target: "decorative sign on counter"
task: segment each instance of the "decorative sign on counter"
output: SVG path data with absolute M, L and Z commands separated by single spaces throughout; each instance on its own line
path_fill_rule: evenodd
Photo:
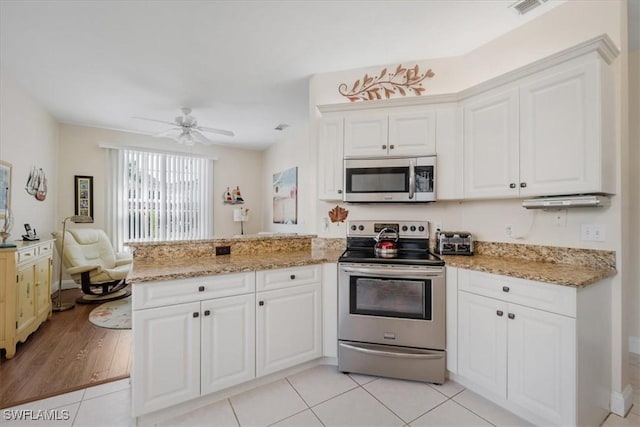
M 430 68 L 424 73 L 420 74 L 418 64 L 411 68 L 406 68 L 399 64 L 393 73 L 388 73 L 387 68 L 383 68 L 377 76 L 370 76 L 366 73 L 363 78 L 355 81 L 349 91 L 347 83 L 341 83 L 338 87 L 338 92 L 352 102 L 372 100 L 379 100 L 383 98 L 388 99 L 396 95 L 406 96 L 409 92 L 419 96 L 426 90 L 422 86 L 422 81 L 427 78 L 431 78 L 435 75 Z

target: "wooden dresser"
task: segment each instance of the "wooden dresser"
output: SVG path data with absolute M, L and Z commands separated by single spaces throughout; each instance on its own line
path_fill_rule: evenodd
M 17 342 L 23 342 L 46 320 L 52 316 L 51 288 L 52 280 L 52 260 L 54 244 L 53 239 L 30 242 L 16 242 L 17 248 L 0 248 L 0 349 L 4 348 L 6 352 L 6 358 L 10 359 L 15 355 Z

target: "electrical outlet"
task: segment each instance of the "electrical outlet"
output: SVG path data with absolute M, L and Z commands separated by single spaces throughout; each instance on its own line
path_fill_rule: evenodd
M 505 228 L 505 235 L 508 236 L 512 236 L 513 232 L 513 226 L 511 225 L 507 225 Z
M 581 224 L 581 237 L 583 241 L 605 241 L 605 226 L 601 224 Z
M 216 256 L 227 255 L 231 254 L 231 250 L 230 246 L 218 246 L 216 247 L 215 248 L 215 252 Z

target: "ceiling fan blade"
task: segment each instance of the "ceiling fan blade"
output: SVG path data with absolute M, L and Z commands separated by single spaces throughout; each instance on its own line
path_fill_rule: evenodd
M 134 116 L 136 117 L 132 117 L 132 118 L 137 119 L 155 122 L 161 123 L 173 126 L 177 125 L 176 124 L 175 122 L 171 122 L 160 120 L 147 118 L 141 117 Z
M 193 129 L 192 128 L 190 132 L 194 141 L 197 142 L 205 144 L 215 144 L 214 142 L 205 137 L 202 133 L 197 130 Z
M 182 133 L 182 129 L 180 128 L 171 128 L 158 133 L 153 134 L 152 136 L 155 137 L 169 137 L 174 138 L 178 136 Z
M 194 128 L 200 131 L 202 131 L 219 134 L 221 135 L 230 136 L 232 137 L 235 136 L 234 132 L 226 130 L 219 129 L 207 127 L 199 126 L 198 126 Z

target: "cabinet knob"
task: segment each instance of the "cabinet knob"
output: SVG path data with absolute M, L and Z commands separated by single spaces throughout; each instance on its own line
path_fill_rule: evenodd
M 264 301 L 259 301 L 258 305 L 259 303 L 259 306 L 264 306 Z
M 511 289 L 507 286 L 503 286 L 502 288 L 503 292 L 509 292 L 510 290 Z
M 509 187 L 512 189 L 515 189 L 516 188 L 516 184 L 514 183 L 510 183 Z
M 199 312 L 195 312 L 191 315 L 193 315 L 193 318 L 198 318 L 199 316 Z
M 527 186 L 526 182 L 521 182 L 520 185 L 521 188 L 525 188 Z
M 290 277 L 291 280 L 294 280 L 296 278 L 295 274 L 291 274 Z
M 394 149 L 395 148 L 393 144 L 389 146 L 389 149 Z
M 387 149 L 387 145 L 382 145 L 382 149 L 385 150 Z
M 198 289 L 199 292 L 203 292 L 205 291 L 205 287 L 203 286 L 199 286 Z
M 337 191 L 338 194 L 342 194 L 344 192 L 340 189 L 338 190 Z
M 204 316 L 209 316 L 211 314 L 210 310 L 205 310 L 204 312 Z
M 498 315 L 496 316 L 502 317 L 504 313 L 502 310 L 497 310 L 496 314 Z
M 508 316 L 509 319 L 513 319 L 515 318 L 515 314 L 511 313 L 509 313 Z

